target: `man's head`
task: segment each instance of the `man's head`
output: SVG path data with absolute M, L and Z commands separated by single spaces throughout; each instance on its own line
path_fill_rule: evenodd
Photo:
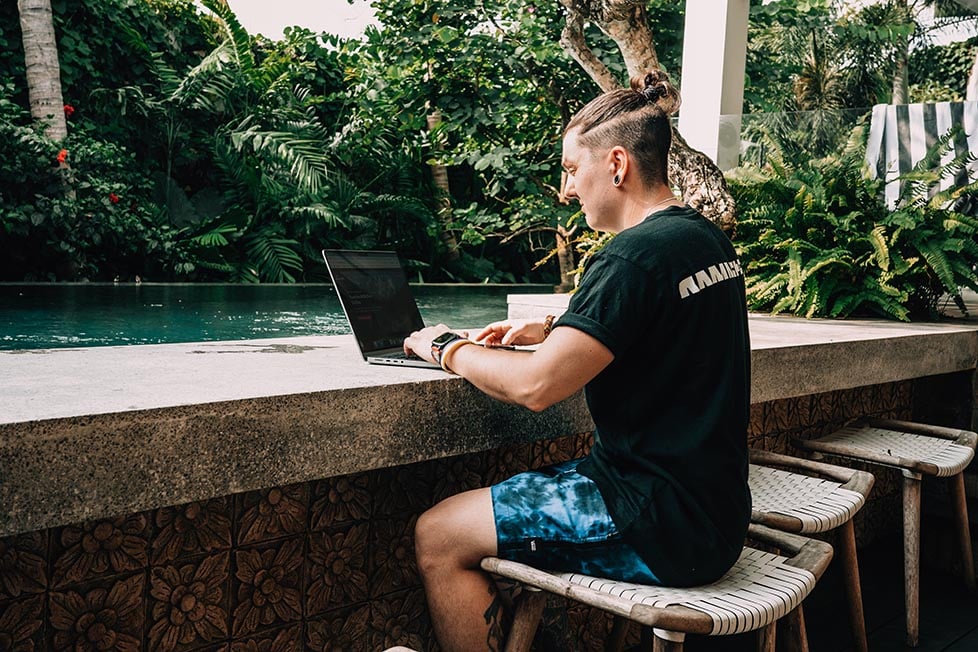
M 574 116 L 564 131 L 563 164 L 569 176 L 564 194 L 579 199 L 592 227 L 601 230 L 614 218 L 616 201 L 622 199 L 615 193 L 629 178 L 629 185 L 643 192 L 663 186 L 668 187 L 668 155 L 672 134 L 669 115 L 678 109 L 680 102 L 678 91 L 670 84 L 665 72 L 655 71 L 642 77 L 632 78 L 631 89 L 619 89 L 605 93 L 591 101 Z

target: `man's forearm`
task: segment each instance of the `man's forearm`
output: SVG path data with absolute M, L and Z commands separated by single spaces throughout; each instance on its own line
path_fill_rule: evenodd
M 558 328 L 534 351 L 497 350 L 475 346 L 461 346 L 454 350 L 446 363 L 448 368 L 462 376 L 485 393 L 501 401 L 525 406 L 534 411 L 540 411 L 574 394 L 613 360 L 611 352 L 596 339 L 570 328 Z

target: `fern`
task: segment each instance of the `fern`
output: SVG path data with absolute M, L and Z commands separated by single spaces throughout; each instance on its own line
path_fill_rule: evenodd
M 882 181 L 868 178 L 863 158 L 868 125 L 859 123 L 838 153 L 822 159 L 809 159 L 790 166 L 776 152 L 770 159 L 777 162 L 763 170 L 739 169 L 728 175 L 729 185 L 744 218 L 738 225 L 737 249 L 745 269 L 749 307 L 808 316 L 846 317 L 872 314 L 901 320 L 935 314 L 942 293 L 960 303 L 959 286 L 978 286 L 978 219 L 952 210 L 960 196 L 978 191 L 978 182 L 942 192 L 936 189 L 943 179 L 961 177 L 976 157 L 970 153 L 955 156 L 948 151 L 955 135 L 950 132 L 939 138 L 922 162 L 899 179 L 903 184 L 896 210 L 885 209 Z

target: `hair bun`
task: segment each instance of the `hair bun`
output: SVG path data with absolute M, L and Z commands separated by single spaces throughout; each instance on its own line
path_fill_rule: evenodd
M 656 105 L 668 115 L 675 113 L 678 109 L 681 101 L 678 92 L 670 82 L 668 74 L 661 70 L 654 70 L 640 76 L 636 76 L 631 79 L 631 88 L 640 94 L 648 103 Z
M 652 86 L 647 85 L 639 92 L 650 102 L 655 102 L 666 94 L 665 90 L 658 85 Z

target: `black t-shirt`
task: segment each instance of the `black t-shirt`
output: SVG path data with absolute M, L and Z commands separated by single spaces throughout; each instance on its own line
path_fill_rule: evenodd
M 750 350 L 743 276 L 733 247 L 720 229 L 689 207 L 672 207 L 653 214 L 639 224 L 620 233 L 588 262 L 579 288 L 555 326 L 572 327 L 592 335 L 611 350 L 615 360 L 585 387 L 585 397 L 596 427 L 593 451 L 577 468 L 596 482 L 620 531 L 665 585 L 697 585 L 715 580 L 735 562 L 742 548 L 750 513 L 746 432 L 749 416 Z

